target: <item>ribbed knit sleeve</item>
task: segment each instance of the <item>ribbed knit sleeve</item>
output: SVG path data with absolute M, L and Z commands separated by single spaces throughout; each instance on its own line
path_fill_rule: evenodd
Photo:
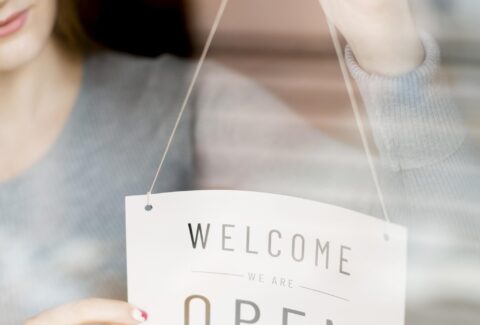
M 411 317 L 411 323 L 425 323 L 425 319 L 434 319 L 436 324 L 445 322 L 438 315 L 446 312 L 445 302 L 458 301 L 459 306 L 467 300 L 474 305 L 480 305 L 480 285 L 473 281 L 480 269 L 480 164 L 479 145 L 469 136 L 460 112 L 453 100 L 448 88 L 439 77 L 440 55 L 439 47 L 429 35 L 422 35 L 426 55 L 423 64 L 412 72 L 396 77 L 387 77 L 368 73 L 359 66 L 351 49 L 346 48 L 346 60 L 351 73 L 356 81 L 363 98 L 381 161 L 382 187 L 387 198 L 387 207 L 393 220 L 408 226 L 410 239 L 409 300 L 415 315 Z M 462 313 L 450 304 L 448 308 L 452 315 Z
M 435 41 L 425 33 L 422 37 L 426 55 L 423 64 L 417 69 L 409 73 L 396 77 L 387 77 L 368 73 L 359 66 L 350 47 L 346 51 L 347 64 L 361 91 L 373 130 L 377 146 L 391 168 L 395 170 L 415 168 L 438 162 L 455 152 L 464 142 L 466 134 L 461 115 L 456 107 L 448 90 L 437 80 L 440 60 L 440 51 Z

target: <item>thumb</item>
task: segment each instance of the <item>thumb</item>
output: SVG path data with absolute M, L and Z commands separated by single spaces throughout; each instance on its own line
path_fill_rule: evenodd
M 82 325 L 103 323 L 107 323 L 131 325 L 139 324 L 147 320 L 147 313 L 136 307 L 126 302 L 113 300 L 93 298 L 71 303 L 54 308 L 36 316 L 27 321 L 25 325 Z

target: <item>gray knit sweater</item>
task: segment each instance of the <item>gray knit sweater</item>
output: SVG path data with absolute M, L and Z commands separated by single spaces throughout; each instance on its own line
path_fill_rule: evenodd
M 53 306 L 85 297 L 101 297 L 126 299 L 124 196 L 146 192 L 179 108 L 191 73 L 192 64 L 166 55 L 154 60 L 103 52 L 88 58 L 80 94 L 64 129 L 46 155 L 26 172 L 0 184 L 0 324 L 19 324 L 27 317 Z M 348 65 L 363 95 L 379 152 L 378 164 L 382 172 L 382 182 L 393 221 L 409 227 L 410 237 L 407 322 L 411 324 L 444 323 L 479 324 L 480 286 L 477 275 L 480 271 L 480 159 L 462 124 L 459 114 L 449 95 L 435 81 L 439 60 L 438 48 L 432 40 L 425 38 L 427 57 L 420 69 L 394 79 L 370 75 L 358 68 L 351 51 L 347 49 Z M 212 63 L 208 63 L 178 131 L 155 192 L 184 190 L 196 188 L 229 188 L 272 192 L 293 195 L 322 201 L 380 217 L 378 201 L 363 151 L 329 137 L 315 129 L 253 82 Z

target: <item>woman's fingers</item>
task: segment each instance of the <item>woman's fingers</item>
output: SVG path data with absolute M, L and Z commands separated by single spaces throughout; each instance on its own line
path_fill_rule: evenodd
M 147 313 L 132 305 L 122 301 L 93 298 L 71 303 L 54 308 L 36 316 L 26 322 L 26 325 L 67 325 L 106 324 L 117 324 L 132 325 L 139 324 L 147 320 L 148 316 Z

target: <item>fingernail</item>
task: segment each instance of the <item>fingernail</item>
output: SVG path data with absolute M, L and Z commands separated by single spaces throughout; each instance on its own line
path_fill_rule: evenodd
M 132 311 L 132 315 L 133 319 L 140 322 L 144 322 L 147 321 L 148 317 L 148 313 L 142 310 L 137 308 Z

